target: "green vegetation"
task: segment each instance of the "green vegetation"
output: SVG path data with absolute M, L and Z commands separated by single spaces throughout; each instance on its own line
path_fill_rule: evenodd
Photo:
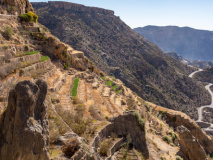
M 168 136 L 164 136 L 162 139 L 169 144 L 170 144 L 171 141 L 169 137 Z
M 105 80 L 105 77 L 103 76 L 100 78 L 103 80 Z
M 30 12 L 23 14 L 19 15 L 20 21 L 23 22 L 23 21 L 26 22 L 33 22 L 37 23 L 38 17 L 35 13 L 31 12 Z
M 79 78 L 75 78 L 74 83 L 72 90 L 72 96 L 75 97 L 77 96 L 77 91 L 79 82 Z
M 111 89 L 114 90 L 119 86 L 115 85 L 114 86 L 113 85 Z
M 41 53 L 38 51 L 32 51 L 34 52 L 29 52 L 25 54 L 27 55 L 31 55 Z
M 64 68 L 66 71 L 69 67 L 69 64 L 68 63 L 64 63 Z
M 110 147 L 112 144 L 112 140 L 110 139 L 105 139 L 104 141 L 100 143 L 100 148 L 99 152 L 101 156 L 107 156 L 108 150 L 109 152 Z
M 118 94 L 122 92 L 122 89 L 120 89 L 115 92 Z
M 2 32 L 2 35 L 5 39 L 10 40 L 13 34 L 13 31 L 11 27 L 7 26 L 4 28 L 3 34 Z
M 106 85 L 109 86 L 113 85 L 112 84 L 112 81 L 106 81 Z
M 42 56 L 40 61 L 43 62 L 49 59 L 50 58 L 46 56 Z
M 138 123 L 140 124 L 140 128 L 145 132 L 145 120 L 141 118 L 138 112 L 139 111 L 134 111 L 133 115 L 137 118 Z

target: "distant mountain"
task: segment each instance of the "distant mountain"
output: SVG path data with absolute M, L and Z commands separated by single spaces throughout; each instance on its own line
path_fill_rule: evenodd
M 208 60 L 213 61 L 213 31 L 199 30 L 187 27 L 167 26 L 163 27 L 153 26 L 148 26 L 144 27 L 134 28 L 135 31 L 143 36 L 148 40 L 156 44 L 165 52 L 175 52 L 179 54 L 183 57 L 191 61 L 197 60 L 201 60 L 208 61 Z
M 204 61 L 198 60 L 194 61 L 190 61 L 186 59 L 185 59 L 181 56 L 174 52 L 167 52 L 166 54 L 178 60 L 184 64 L 185 64 L 201 68 L 210 67 L 208 66 L 213 67 L 213 63 L 210 61 Z

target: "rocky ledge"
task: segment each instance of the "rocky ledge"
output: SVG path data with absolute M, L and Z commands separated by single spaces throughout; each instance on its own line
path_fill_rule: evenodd
M 87 7 L 83 5 L 67 2 L 57 1 L 48 1 L 48 3 L 44 2 L 43 3 L 39 2 L 40 3 L 33 2 L 32 4 L 34 8 L 41 7 L 41 6 L 43 7 L 47 6 L 54 7 L 56 9 L 69 10 L 73 12 L 84 12 L 93 14 L 94 13 L 98 13 L 108 15 L 114 15 L 114 11 L 103 9 L 95 7 Z

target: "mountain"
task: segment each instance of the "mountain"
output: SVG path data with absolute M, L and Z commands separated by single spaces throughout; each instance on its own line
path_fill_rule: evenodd
M 190 65 L 196 67 L 200 68 L 213 67 L 213 63 L 210 61 L 204 61 L 198 60 L 194 61 L 190 61 L 186 59 L 185 59 L 176 53 L 174 52 L 166 52 L 166 54 L 178 60 L 184 64 Z
M 134 29 L 135 31 L 143 36 L 148 40 L 156 44 L 165 52 L 175 52 L 179 54 L 183 57 L 191 61 L 199 60 L 208 61 L 208 60 L 213 62 L 212 51 L 213 53 L 213 46 L 212 48 L 213 40 L 213 31 L 199 30 L 187 27 L 167 26 L 163 27 L 153 26 L 147 26 L 145 27 L 139 27 Z
M 0 160 L 63 160 L 72 159 L 79 160 L 130 159 L 139 160 L 143 159 L 152 160 L 186 159 L 193 160 L 201 160 L 210 158 L 213 153 L 213 140 L 188 116 L 181 112 L 158 106 L 143 99 L 130 89 L 124 85 L 122 81 L 104 73 L 80 51 L 75 50 L 69 45 L 60 41 L 57 37 L 53 36 L 46 27 L 37 22 L 37 15 L 24 9 L 21 15 L 17 16 L 16 13 L 4 14 L 0 15 L 0 126 Z M 11 7 L 21 3 L 23 8 L 28 1 L 24 4 L 21 0 L 17 0 L 11 3 Z M 171 60 L 171 62 L 177 63 L 178 61 Z M 88 10 L 94 12 L 93 8 Z M 6 13 L 6 9 L 2 12 Z
M 190 62 L 186 59 L 185 59 L 181 56 L 174 52 L 166 52 L 166 54 L 178 60 L 184 64 L 188 65 L 189 63 Z
M 50 31 L 62 41 L 67 43 L 77 50 L 82 50 L 88 58 L 96 64 L 96 66 L 106 73 L 114 76 L 119 79 L 121 79 L 126 86 L 130 88 L 140 96 L 146 100 L 151 101 L 162 106 L 182 111 L 188 114 L 195 119 L 197 118 L 197 109 L 195 108 L 203 104 L 208 104 L 210 101 L 210 96 L 202 86 L 202 85 L 187 77 L 194 69 L 185 65 L 165 54 L 154 44 L 148 41 L 143 37 L 138 34 L 123 22 L 120 18 L 115 16 L 113 11 L 92 7 L 87 7 L 82 5 L 65 2 L 49 2 L 47 3 L 32 3 L 34 9 L 39 16 L 38 21 L 50 29 Z

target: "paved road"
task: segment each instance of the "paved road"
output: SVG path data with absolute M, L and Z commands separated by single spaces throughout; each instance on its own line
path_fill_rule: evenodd
M 211 104 L 204 106 L 199 107 L 198 110 L 198 118 L 197 122 L 204 122 L 202 121 L 203 117 L 202 112 L 204 108 L 213 108 L 213 93 L 210 88 L 213 84 L 211 83 L 209 83 L 209 84 L 205 86 L 205 89 L 210 93 L 211 97 Z M 213 131 L 213 124 L 209 123 L 210 125 L 210 127 L 204 128 L 202 128 L 206 131 Z M 203 71 L 203 69 L 200 69 L 190 74 L 189 76 L 191 79 L 194 75 L 195 74 L 199 72 Z M 206 121 L 205 123 L 207 123 Z
M 210 93 L 211 97 L 211 104 L 210 105 L 202 106 L 198 108 L 198 120 L 196 121 L 201 122 L 202 122 L 203 115 L 202 114 L 202 110 L 205 108 L 213 108 L 213 93 L 210 88 L 213 84 L 211 83 L 209 83 L 209 84 L 205 86 L 205 89 Z
M 194 75 L 195 74 L 199 72 L 203 71 L 203 69 L 200 69 L 190 74 L 188 77 L 192 78 Z

